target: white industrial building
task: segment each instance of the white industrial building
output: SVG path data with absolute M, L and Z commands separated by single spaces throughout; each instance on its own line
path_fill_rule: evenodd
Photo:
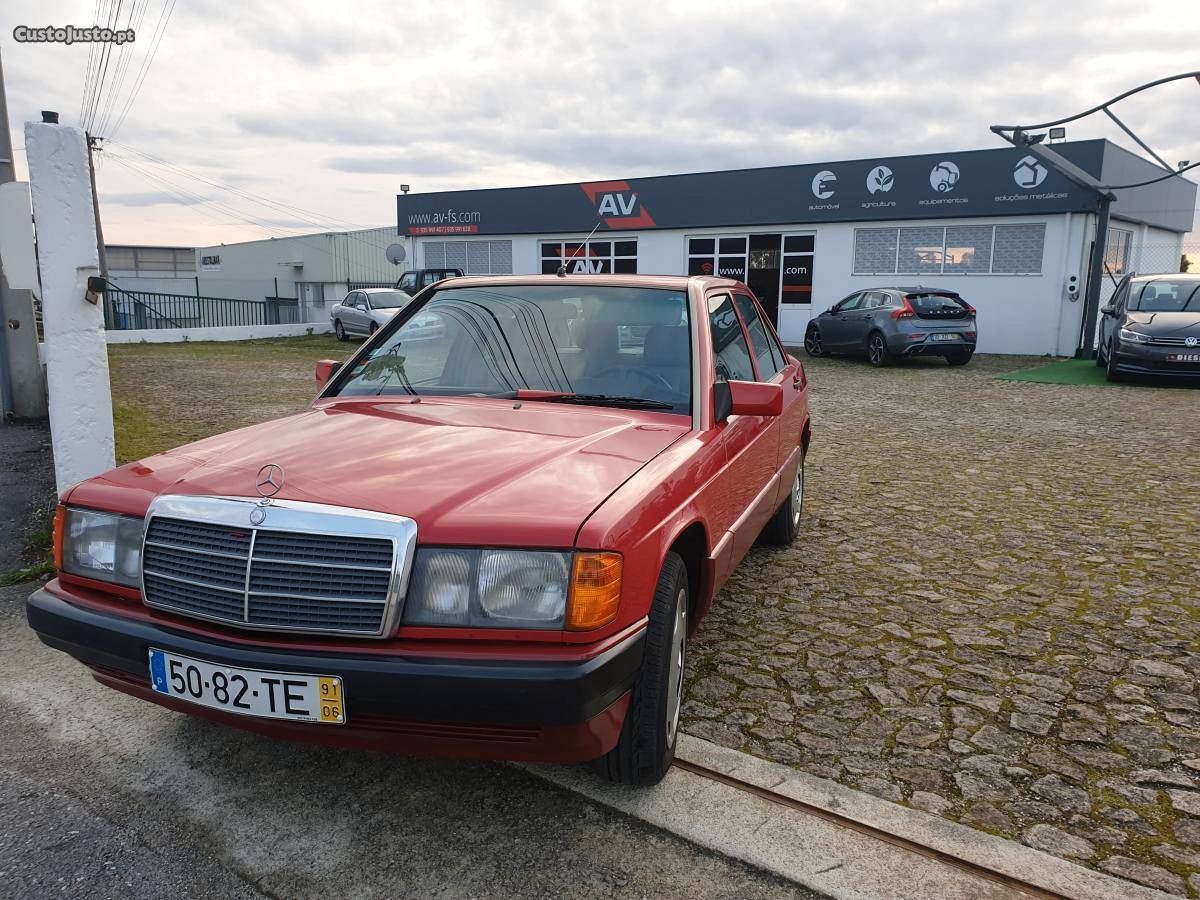
M 398 225 L 414 268 L 452 266 L 469 273 L 554 273 L 565 259 L 571 272 L 717 273 L 746 281 L 763 301 L 786 342 L 801 343 L 808 320 L 853 291 L 870 287 L 919 284 L 956 290 L 977 308 L 981 352 L 1070 355 L 1078 345 L 1097 212 L 1095 197 L 1018 149 L 995 149 L 586 183 L 398 195 Z M 1192 228 L 1197 186 L 1180 176 L 1153 185 L 1116 192 L 1105 257 L 1110 273 L 1178 271 L 1184 233 Z M 1107 184 L 1129 184 L 1162 176 L 1162 170 L 1110 142 L 1097 140 L 1057 144 L 1054 149 Z

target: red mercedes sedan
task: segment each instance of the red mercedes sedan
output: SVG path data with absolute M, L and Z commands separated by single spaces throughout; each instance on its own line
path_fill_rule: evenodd
M 200 441 L 113 470 L 72 487 L 61 498 L 54 535 L 59 576 L 28 599 L 27 620 L 43 641 L 88 665 L 100 683 L 176 710 L 265 734 L 361 748 L 442 755 L 592 763 L 606 777 L 636 785 L 659 782 L 674 758 L 687 643 L 723 582 L 759 537 L 787 545 L 799 531 L 810 428 L 805 370 L 784 348 L 746 285 L 722 278 L 587 275 L 451 278 L 425 290 L 344 363 L 317 362 L 318 396 L 304 412 Z

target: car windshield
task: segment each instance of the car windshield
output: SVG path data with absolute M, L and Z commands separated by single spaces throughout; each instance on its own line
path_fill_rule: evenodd
M 392 291 L 381 291 L 368 293 L 368 299 L 373 309 L 380 309 L 403 308 L 413 299 L 410 295 L 402 291 L 394 290 Z
M 486 286 L 439 290 L 398 328 L 394 323 L 364 359 L 356 363 L 340 381 L 338 393 L 344 396 L 411 394 L 441 396 L 514 396 L 521 390 L 544 391 L 567 396 L 539 398 L 612 406 L 642 407 L 691 414 L 691 368 L 689 315 L 685 292 L 637 287 L 558 284 Z
M 1200 311 L 1200 281 L 1190 280 L 1154 280 L 1141 285 L 1130 304 L 1130 309 L 1146 312 L 1186 312 Z

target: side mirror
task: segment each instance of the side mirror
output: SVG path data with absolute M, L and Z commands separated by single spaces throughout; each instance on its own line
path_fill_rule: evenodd
M 778 384 L 738 381 L 718 382 L 714 387 L 714 415 L 716 422 L 724 421 L 731 415 L 760 416 L 780 416 L 783 409 L 783 386 Z
M 1107 306 L 1102 307 L 1100 311 L 1102 315 L 1107 316 L 1112 316 L 1116 314 L 1116 310 L 1114 306 L 1110 305 L 1105 305 Z
M 342 364 L 338 360 L 324 359 L 317 361 L 315 368 L 315 378 L 318 389 L 323 389 L 324 387 L 340 368 Z

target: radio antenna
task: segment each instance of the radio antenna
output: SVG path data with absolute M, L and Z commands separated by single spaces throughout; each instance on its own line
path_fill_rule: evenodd
M 566 268 L 568 263 L 572 261 L 579 252 L 596 232 L 604 220 L 599 220 L 583 242 L 579 244 L 571 256 L 566 259 L 559 267 L 557 273 L 558 277 L 565 277 L 567 273 Z

